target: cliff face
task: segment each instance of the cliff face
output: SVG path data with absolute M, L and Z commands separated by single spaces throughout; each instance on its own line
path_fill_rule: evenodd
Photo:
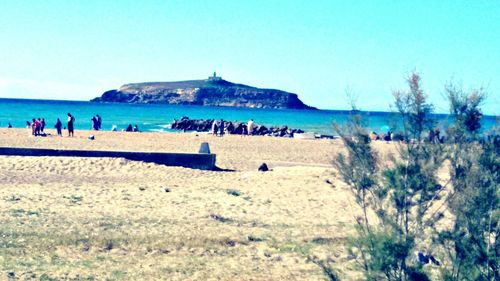
M 213 81 L 207 80 L 193 80 L 191 81 L 169 82 L 157 82 L 126 84 L 122 86 L 117 90 L 106 91 L 102 96 L 90 100 L 93 102 L 112 102 L 135 103 L 154 103 L 173 104 L 194 105 L 217 106 L 229 106 L 259 108 L 314 109 L 316 108 L 305 105 L 295 94 L 273 89 L 262 89 L 239 84 L 232 83 L 224 80 Z

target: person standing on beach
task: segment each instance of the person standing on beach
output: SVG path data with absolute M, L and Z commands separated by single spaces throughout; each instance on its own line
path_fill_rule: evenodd
M 58 136 L 62 136 L 62 123 L 58 117 L 55 125 L 56 131 L 57 129 L 57 134 Z
M 41 134 L 40 131 L 41 133 L 41 119 L 39 118 L 35 120 L 35 136 L 37 136 Z
M 8 122 L 8 128 L 12 128 L 12 126 L 10 122 Z
M 225 120 L 221 119 L 219 125 L 219 133 L 221 138 L 224 134 L 224 128 L 225 126 L 224 121 Z
M 102 119 L 100 115 L 98 113 L 96 116 L 97 122 L 97 126 L 98 130 L 101 130 L 102 126 Z
M 217 121 L 215 121 L 215 118 L 212 123 L 212 129 L 211 127 L 212 134 L 213 136 L 217 136 L 218 127 L 217 126 Z
M 253 131 L 254 123 L 253 119 L 250 119 L 248 122 L 247 127 L 247 131 L 248 135 L 253 135 Z
M 67 127 L 68 131 L 68 136 L 73 137 L 74 135 L 74 123 L 75 119 L 74 116 L 70 115 L 72 114 L 70 113 L 67 114 L 68 118 L 68 123 Z
M 94 115 L 91 119 L 92 123 L 92 129 L 94 130 L 98 130 L 98 120 Z
M 46 123 L 43 117 L 40 122 L 41 124 L 41 128 L 40 126 L 41 133 L 44 133 L 44 130 Z
M 35 136 L 36 130 L 36 120 L 34 117 L 32 120 L 31 127 L 32 131 L 32 135 Z

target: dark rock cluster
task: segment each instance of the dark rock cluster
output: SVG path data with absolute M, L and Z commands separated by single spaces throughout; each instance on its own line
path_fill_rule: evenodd
M 200 119 L 190 119 L 187 117 L 183 117 L 179 120 L 174 120 L 171 124 L 171 129 L 178 130 L 189 131 L 208 132 L 211 130 L 213 122 L 218 122 L 219 125 L 221 120 L 207 119 L 208 120 Z M 293 137 L 295 133 L 304 133 L 304 131 L 300 129 L 291 129 L 286 126 L 276 127 L 267 127 L 263 125 L 254 124 L 252 132 L 249 134 L 254 135 L 264 136 L 287 137 Z M 230 134 L 241 135 L 247 132 L 247 122 L 240 122 L 224 121 L 224 129 L 225 133 Z

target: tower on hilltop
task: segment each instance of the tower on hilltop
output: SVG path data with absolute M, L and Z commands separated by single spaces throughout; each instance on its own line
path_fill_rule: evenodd
M 214 81 L 214 82 L 222 80 L 223 79 L 219 76 L 217 76 L 215 71 L 214 70 L 213 76 L 209 76 L 208 79 L 208 81 Z

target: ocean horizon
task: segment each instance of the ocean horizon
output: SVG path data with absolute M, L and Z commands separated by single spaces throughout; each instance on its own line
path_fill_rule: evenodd
M 76 118 L 75 129 L 80 130 L 91 129 L 91 118 L 98 113 L 103 119 L 102 130 L 110 130 L 115 124 L 119 130 L 127 128 L 128 124 L 137 125 L 141 131 L 158 132 L 168 132 L 176 130 L 168 129 L 171 122 L 184 116 L 194 119 L 223 119 L 229 121 L 236 121 L 245 122 L 252 118 L 257 124 L 267 126 L 287 126 L 294 129 L 301 129 L 305 131 L 328 135 L 335 135 L 332 124 L 336 122 L 342 124 L 352 115 L 352 110 L 334 110 L 328 109 L 309 110 L 248 108 L 238 107 L 155 104 L 101 103 L 86 101 L 0 98 L 0 127 L 5 128 L 10 122 L 14 128 L 24 128 L 32 118 L 45 118 L 48 129 L 52 129 L 58 117 L 65 125 L 66 115 L 69 111 Z M 375 111 L 366 111 L 360 110 L 359 113 L 364 117 L 365 125 L 369 129 L 378 133 L 384 133 L 396 124 L 393 112 Z M 432 115 L 436 120 L 438 128 L 444 130 L 454 119 L 448 114 L 436 113 Z M 482 131 L 485 132 L 494 127 L 498 116 L 484 115 L 482 121 Z

